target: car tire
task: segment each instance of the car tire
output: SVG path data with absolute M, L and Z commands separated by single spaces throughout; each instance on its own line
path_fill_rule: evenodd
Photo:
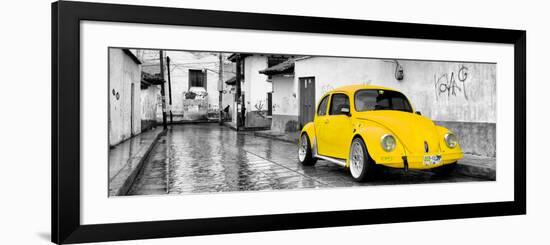
M 438 176 L 447 176 L 451 174 L 454 170 L 456 168 L 457 162 L 452 163 L 448 164 L 432 169 L 432 172 Z
M 371 180 L 375 177 L 376 170 L 376 166 L 374 160 L 370 158 L 363 140 L 360 138 L 355 138 L 352 142 L 350 147 L 349 160 L 349 167 L 350 173 L 354 180 L 358 182 L 363 182 Z
M 312 148 L 308 135 L 305 133 L 303 133 L 300 138 L 298 146 L 299 146 L 298 153 L 298 159 L 302 165 L 308 166 L 312 166 L 316 164 L 317 159 L 313 157 Z

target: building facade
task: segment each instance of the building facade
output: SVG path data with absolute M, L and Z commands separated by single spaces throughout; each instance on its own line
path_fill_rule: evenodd
M 109 110 L 108 122 L 109 134 L 109 145 L 113 146 L 141 132 L 141 91 L 140 87 L 141 81 L 141 63 L 135 55 L 126 49 L 121 49 L 111 48 L 109 51 Z
M 265 74 L 260 72 L 266 69 L 279 64 L 292 57 L 287 55 L 255 54 L 248 54 L 236 53 L 229 56 L 229 60 L 236 63 L 241 68 L 236 70 L 241 72 L 240 76 L 241 82 L 240 90 L 241 99 L 237 101 L 234 107 L 234 113 L 241 114 L 243 118 L 242 127 L 249 129 L 261 129 L 270 128 L 272 123 L 272 99 L 273 85 L 271 79 Z M 236 118 L 233 123 L 237 124 Z
M 227 61 L 228 54 L 223 53 L 205 52 L 171 51 L 165 51 L 163 54 L 164 80 L 168 82 L 165 85 L 165 97 L 167 108 L 167 118 L 173 122 L 201 121 L 218 118 L 220 110 L 232 104 L 232 99 L 223 95 L 230 92 L 231 86 L 219 81 L 224 81 L 234 75 L 234 66 L 231 62 Z M 160 74 L 160 52 L 157 50 L 141 50 L 141 55 L 145 61 L 143 65 L 143 70 L 148 73 L 153 74 Z M 158 110 L 157 121 L 161 123 L 162 117 L 162 112 L 161 103 L 158 103 L 160 110 Z M 222 96 L 222 107 L 220 108 L 219 97 L 221 90 Z M 220 56 L 221 54 L 222 76 L 219 75 L 220 67 Z
M 494 157 L 496 153 L 496 64 L 399 60 L 320 57 L 301 57 L 293 60 L 293 71 L 285 70 L 269 73 L 273 84 L 273 117 L 272 130 L 287 132 L 297 131 L 306 123 L 312 120 L 316 106 L 320 99 L 326 92 L 343 85 L 360 84 L 378 85 L 396 89 L 404 93 L 410 100 L 415 110 L 420 112 L 440 125 L 447 127 L 460 136 L 461 144 L 464 152 L 484 156 Z

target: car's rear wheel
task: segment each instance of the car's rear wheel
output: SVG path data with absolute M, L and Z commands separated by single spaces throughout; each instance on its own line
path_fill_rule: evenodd
M 454 170 L 456 168 L 457 162 L 452 163 L 448 164 L 432 169 L 432 172 L 439 176 L 447 176 L 451 174 Z
M 311 143 L 310 143 L 308 135 L 305 133 L 303 133 L 300 138 L 299 145 L 298 154 L 298 158 L 301 164 L 304 165 L 311 166 L 315 164 L 317 160 L 317 159 L 313 157 Z
M 375 166 L 376 168 L 374 161 L 370 157 L 367 151 L 365 144 L 361 138 L 355 138 L 352 142 L 350 149 L 349 160 L 349 166 L 350 172 L 355 181 L 362 182 L 370 180 L 374 177 L 375 173 Z

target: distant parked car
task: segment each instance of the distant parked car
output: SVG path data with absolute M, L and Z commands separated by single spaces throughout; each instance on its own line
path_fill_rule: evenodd
M 328 92 L 322 98 L 317 108 L 313 122 L 306 124 L 303 128 L 300 135 L 298 155 L 299 161 L 305 165 L 314 165 L 318 159 L 323 159 L 340 165 L 349 169 L 352 177 L 357 181 L 369 180 L 376 175 L 376 170 L 379 165 L 395 168 L 426 170 L 430 169 L 438 174 L 445 175 L 450 173 L 463 155 L 456 135 L 446 128 L 435 125 L 433 121 L 415 111 L 406 96 L 400 92 L 392 89 L 377 86 L 353 85 L 338 88 Z

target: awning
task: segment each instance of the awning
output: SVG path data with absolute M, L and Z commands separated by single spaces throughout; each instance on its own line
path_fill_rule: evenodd
M 145 86 L 154 85 L 160 85 L 166 82 L 165 81 L 159 74 L 152 75 L 151 73 L 143 72 L 141 74 L 141 81 L 142 85 L 147 85 Z
M 224 82 L 228 85 L 235 85 L 236 83 L 236 76 L 233 76 L 233 77 L 226 81 Z
M 236 62 L 237 59 L 242 59 L 246 57 L 247 56 L 251 55 L 252 54 L 244 53 L 234 53 L 230 55 L 227 59 L 232 62 Z
M 295 59 L 291 58 L 283 62 L 260 71 L 259 72 L 259 73 L 267 75 L 288 74 L 293 74 L 294 72 L 294 65 Z

